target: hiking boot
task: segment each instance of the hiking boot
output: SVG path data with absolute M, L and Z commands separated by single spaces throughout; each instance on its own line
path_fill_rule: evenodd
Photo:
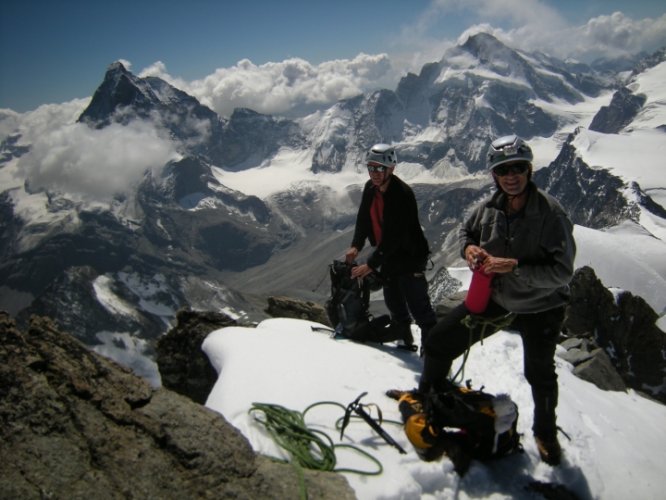
M 383 331 L 379 340 L 380 342 L 403 341 L 406 346 L 412 346 L 414 342 L 410 323 L 397 323 L 391 322 Z
M 552 466 L 556 466 L 560 464 L 561 461 L 562 451 L 561 447 L 556 436 L 548 439 L 535 436 L 535 440 L 541 459 L 548 464 Z
M 440 447 L 444 449 L 444 452 L 453 463 L 455 472 L 461 477 L 465 475 L 471 464 L 472 458 L 472 451 L 461 435 L 454 434 L 450 437 L 440 439 Z
M 402 340 L 406 346 L 411 346 L 414 344 L 414 340 L 410 324 L 405 324 L 401 329 L 402 336 Z

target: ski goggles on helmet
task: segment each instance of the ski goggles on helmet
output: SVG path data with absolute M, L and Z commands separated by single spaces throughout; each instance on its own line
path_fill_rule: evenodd
M 367 165 L 368 172 L 370 173 L 374 172 L 378 172 L 382 173 L 386 171 L 388 167 L 384 165 L 371 163 Z

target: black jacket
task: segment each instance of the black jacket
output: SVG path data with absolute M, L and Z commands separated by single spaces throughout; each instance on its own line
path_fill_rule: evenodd
M 384 210 L 381 243 L 377 247 L 372 228 L 370 208 L 375 193 L 375 189 L 370 179 L 365 185 L 360 206 L 358 211 L 352 245 L 360 251 L 363 247 L 367 238 L 375 250 L 368 259 L 367 263 L 370 267 L 386 276 L 397 275 L 424 271 L 430 251 L 429 246 L 422 229 L 418 217 L 418 210 L 415 196 L 411 188 L 403 181 L 393 174 L 384 195 Z

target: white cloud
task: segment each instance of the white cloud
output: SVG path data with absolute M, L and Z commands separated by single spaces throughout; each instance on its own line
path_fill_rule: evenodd
M 666 44 L 666 14 L 654 19 L 633 20 L 620 12 L 616 12 L 610 15 L 604 15 L 589 19 L 584 25 L 570 26 L 559 23 L 530 23 L 506 30 L 500 28 L 478 27 L 471 27 L 466 33 L 481 30 L 489 32 L 513 47 L 529 51 L 539 50 L 560 58 L 574 58 L 587 62 L 600 57 L 616 57 L 634 54 L 641 51 L 651 52 Z
M 529 51 L 540 50 L 561 58 L 575 58 L 586 62 L 601 57 L 615 57 L 633 54 L 642 51 L 650 52 L 666 44 L 666 15 L 653 19 L 634 20 L 619 12 L 610 15 L 598 16 L 587 21 L 587 23 L 579 26 L 557 26 L 528 24 L 508 31 L 496 30 L 495 34 L 500 38 L 505 40 L 512 46 Z
M 24 141 L 31 144 L 31 150 L 19 159 L 18 170 L 32 189 L 44 189 L 68 193 L 99 201 L 111 199 L 114 195 L 126 192 L 140 181 L 147 170 L 157 171 L 168 161 L 176 157 L 175 148 L 171 142 L 161 137 L 152 123 L 135 121 L 126 126 L 113 124 L 100 130 L 94 130 L 83 124 L 70 120 L 63 123 L 61 114 L 57 113 L 58 105 L 51 109 L 38 108 L 27 120 L 30 124 L 24 123 Z
M 189 82 L 170 76 L 163 62 L 157 62 L 142 71 L 139 76 L 157 76 L 195 97 L 222 116 L 229 116 L 236 107 L 246 107 L 265 114 L 299 114 L 332 104 L 339 100 L 355 96 L 371 88 L 381 87 L 384 82 L 393 84 L 390 61 L 386 54 L 370 55 L 361 53 L 352 60 L 334 60 L 315 65 L 299 58 L 257 65 L 245 58 L 232 67 L 217 69 L 214 73 L 202 79 Z
M 90 98 L 85 99 L 77 99 L 60 104 L 48 104 L 40 106 L 35 110 L 19 115 L 17 129 L 22 137 L 22 143 L 30 144 L 47 134 L 52 130 L 60 128 L 67 124 L 75 122 L 90 102 Z
M 578 25 L 572 25 L 557 10 L 541 0 L 434 0 L 413 25 L 404 26 L 395 46 L 401 46 L 400 53 L 392 54 L 392 58 L 397 64 L 398 60 L 412 71 L 417 70 L 425 63 L 439 60 L 451 41 L 441 36 L 441 27 L 448 17 L 467 15 L 474 23 L 458 38 L 463 41 L 469 35 L 482 31 L 492 34 L 512 47 L 530 51 L 539 50 L 560 58 L 574 58 L 585 61 L 600 57 L 615 57 L 643 51 L 651 52 L 666 44 L 666 14 L 654 19 L 633 19 L 620 12 L 592 18 Z
M 601 16 L 592 19 L 578 30 L 583 42 L 589 44 L 590 48 L 601 53 L 612 51 L 627 53 L 634 53 L 641 50 L 646 50 L 650 51 L 666 44 L 666 14 L 654 19 L 633 20 L 620 12 L 616 12 L 609 16 Z
M 508 40 L 510 36 L 501 26 L 508 28 L 527 26 L 535 33 L 562 29 L 565 25 L 564 20 L 556 10 L 537 0 L 433 0 L 429 6 L 417 19 L 413 24 L 404 26 L 395 41 L 394 46 L 397 50 L 390 56 L 410 71 L 418 72 L 424 64 L 440 60 L 446 49 L 457 42 L 449 29 L 443 29 L 449 18 L 469 17 L 478 23 L 464 32 L 460 39 L 466 39 L 469 34 L 481 31 L 489 32 L 501 39 Z M 442 36 L 442 32 L 447 33 L 448 36 Z
M 218 69 L 201 80 L 187 81 L 169 74 L 161 60 L 142 70 L 140 76 L 157 76 L 195 97 L 222 116 L 229 116 L 236 107 L 246 107 L 262 113 L 290 116 L 300 116 L 363 92 L 380 88 L 394 89 L 400 77 L 408 71 L 419 73 L 424 64 L 440 60 L 447 48 L 472 33 L 482 31 L 490 33 L 511 46 L 529 51 L 539 50 L 561 58 L 570 57 L 586 61 L 601 56 L 619 56 L 644 50 L 651 51 L 666 44 L 666 15 L 653 19 L 634 20 L 621 13 L 593 18 L 581 25 L 571 25 L 558 10 L 542 0 L 434 0 L 415 21 L 398 31 L 385 54 L 370 55 L 362 53 L 354 58 L 328 61 L 316 65 L 297 58 L 257 65 L 245 58 L 233 66 Z M 450 18 L 465 18 L 471 25 L 460 38 L 444 27 Z

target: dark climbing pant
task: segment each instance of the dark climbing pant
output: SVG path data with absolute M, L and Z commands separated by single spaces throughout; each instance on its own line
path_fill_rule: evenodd
M 558 399 L 558 388 L 554 357 L 558 337 L 564 318 L 564 306 L 546 311 L 529 314 L 516 314 L 510 325 L 504 328 L 520 333 L 523 345 L 523 366 L 525 378 L 530 383 L 534 404 L 533 433 L 545 439 L 556 437 L 556 410 Z M 420 384 L 420 390 L 441 390 L 449 384 L 448 376 L 453 360 L 462 354 L 473 344 L 481 340 L 483 319 L 494 321 L 508 314 L 506 310 L 491 301 L 485 312 L 475 317 L 476 325 L 471 330 L 461 322 L 470 314 L 463 304 L 454 309 L 430 331 L 427 341 L 424 346 L 424 366 Z M 488 326 L 483 333 L 484 338 L 494 334 L 498 329 Z
M 410 324 L 412 317 L 421 330 L 421 338 L 422 344 L 437 320 L 429 298 L 427 281 L 423 273 L 412 273 L 389 277 L 384 284 L 383 291 L 385 304 L 390 313 L 392 321 L 396 323 Z

